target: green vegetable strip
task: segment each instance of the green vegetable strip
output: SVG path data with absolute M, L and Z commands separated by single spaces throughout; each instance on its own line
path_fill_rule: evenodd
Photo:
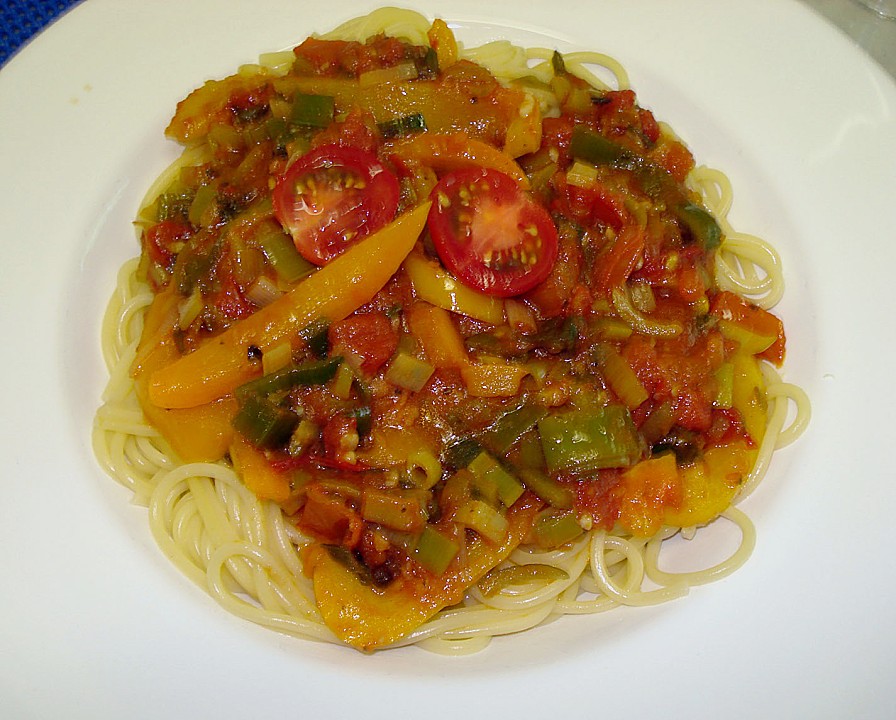
M 476 477 L 495 486 L 497 497 L 506 508 L 512 506 L 524 492 L 524 487 L 515 477 L 508 472 L 490 455 L 486 452 L 480 452 L 468 466 L 469 471 Z
M 428 382 L 434 371 L 434 367 L 427 362 L 400 350 L 393 358 L 385 376 L 389 382 L 414 392 L 419 392 Z
M 190 190 L 186 190 L 181 192 L 166 192 L 159 196 L 156 207 L 156 220 L 161 221 L 173 219 L 180 219 L 187 220 L 190 207 L 194 198 L 194 192 Z
M 624 148 L 583 125 L 576 125 L 573 130 L 570 145 L 570 152 L 574 158 L 588 162 L 594 165 L 604 165 L 611 164 L 628 158 L 630 153 Z
M 717 390 L 714 402 L 716 407 L 728 409 L 732 407 L 733 403 L 734 367 L 732 362 L 725 362 L 717 369 L 714 374 L 717 384 Z
M 446 448 L 445 455 L 445 464 L 455 469 L 459 469 L 466 468 L 482 451 L 482 447 L 474 440 L 468 439 L 464 439 Z
M 555 50 L 551 59 L 552 69 L 555 76 L 561 76 L 566 74 L 567 72 L 564 59 L 562 54 Z
M 583 533 L 583 529 L 578 523 L 574 513 L 570 512 L 557 513 L 552 510 L 539 515 L 535 522 L 534 531 L 537 544 L 543 547 L 548 548 L 560 546 L 577 538 Z
M 291 121 L 297 125 L 320 128 L 327 128 L 333 122 L 335 105 L 333 97 L 328 96 L 297 93 L 294 97 L 291 115 Z
M 624 403 L 628 407 L 633 410 L 641 405 L 649 396 L 632 368 L 629 364 L 611 344 L 602 343 L 595 347 L 595 357 L 600 364 L 603 375 L 609 386 Z
M 363 492 L 361 506 L 361 515 L 367 521 L 383 525 L 394 530 L 411 532 L 425 521 L 424 509 L 419 496 L 406 492 L 395 491 L 391 492 L 372 489 Z
M 324 384 L 333 378 L 342 360 L 341 356 L 324 360 L 307 362 L 288 366 L 278 371 L 249 382 L 237 388 L 235 392 L 238 398 L 249 398 L 253 396 L 264 397 L 299 386 L 319 385 Z
M 239 409 L 232 422 L 235 429 L 239 432 L 250 442 L 260 448 L 274 448 L 282 445 L 288 440 L 299 421 L 299 417 L 287 409 L 277 406 L 261 396 L 254 396 L 246 399 Z
M 377 125 L 383 137 L 387 139 L 401 137 L 420 132 L 424 132 L 428 129 L 422 113 L 415 113 L 410 115 L 395 119 L 382 122 Z
M 638 433 L 627 409 L 621 405 L 609 405 L 601 408 L 568 412 L 549 416 L 541 420 L 538 424 L 545 460 L 549 471 L 589 472 L 604 468 L 631 466 L 641 457 L 642 448 Z
M 519 470 L 519 476 L 526 488 L 553 507 L 563 509 L 569 509 L 573 507 L 575 500 L 575 495 L 572 490 L 560 484 L 538 469 L 532 468 L 524 468 Z
M 711 214 L 703 208 L 695 204 L 688 203 L 679 207 L 676 212 L 676 216 L 690 232 L 693 240 L 701 245 L 706 250 L 712 250 L 718 248 L 721 243 L 721 228 Z
M 478 584 L 480 590 L 485 597 L 492 597 L 498 594 L 505 588 L 536 583 L 542 583 L 546 585 L 550 583 L 569 579 L 568 573 L 560 568 L 550 565 L 533 563 L 524 565 L 507 567 L 491 571 Z
M 497 456 L 504 456 L 524 433 L 531 429 L 543 418 L 547 415 L 547 410 L 543 406 L 528 403 L 498 419 L 494 424 L 479 437 L 480 443 Z
M 325 358 L 329 351 L 329 329 L 330 323 L 325 319 L 319 319 L 299 331 L 299 335 L 314 355 L 319 358 Z

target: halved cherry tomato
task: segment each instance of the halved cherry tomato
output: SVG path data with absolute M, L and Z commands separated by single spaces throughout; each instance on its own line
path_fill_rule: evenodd
M 374 155 L 357 149 L 335 145 L 323 145 L 311 151 L 293 163 L 279 180 L 272 194 L 274 212 L 281 223 L 290 233 L 300 254 L 313 264 L 324 265 L 355 243 L 393 220 L 398 206 L 400 182 Z
M 428 226 L 436 249 L 444 265 L 462 282 L 482 292 L 499 297 L 509 297 L 528 291 L 546 279 L 557 257 L 558 247 L 557 231 L 547 211 L 541 206 L 510 177 L 498 171 L 484 168 L 470 168 L 454 171 L 444 176 L 432 192 L 433 203 L 428 219 Z

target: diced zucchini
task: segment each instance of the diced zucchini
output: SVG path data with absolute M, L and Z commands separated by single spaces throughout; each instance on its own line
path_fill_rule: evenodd
M 540 470 L 533 468 L 523 468 L 519 470 L 520 478 L 526 488 L 553 507 L 563 509 L 572 508 L 575 501 L 575 494 L 571 489 L 562 485 Z

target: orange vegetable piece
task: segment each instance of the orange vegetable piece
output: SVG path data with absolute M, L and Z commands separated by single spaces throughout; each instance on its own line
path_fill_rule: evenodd
M 646 537 L 655 534 L 662 526 L 666 509 L 680 506 L 682 498 L 682 484 L 674 454 L 668 453 L 638 463 L 624 473 L 619 488 L 621 496 L 619 522 L 622 526 L 635 535 Z
M 197 143 L 203 139 L 214 126 L 221 124 L 230 124 L 233 114 L 229 108 L 234 96 L 250 99 L 255 96 L 261 96 L 270 92 L 269 85 L 272 76 L 265 71 L 250 75 L 236 74 L 220 80 L 210 80 L 190 93 L 187 97 L 178 103 L 176 111 L 165 132 L 167 136 L 183 144 Z
M 400 157 L 410 159 L 432 168 L 439 174 L 469 167 L 483 167 L 500 171 L 516 180 L 524 189 L 529 187 L 528 179 L 520 167 L 512 157 L 492 145 L 459 132 L 447 134 L 430 132 L 423 132 L 408 138 L 395 141 L 391 145 L 391 151 Z
M 667 513 L 665 519 L 667 525 L 682 527 L 698 526 L 710 522 L 730 506 L 738 489 L 754 465 L 757 452 L 741 441 L 728 445 L 713 447 L 706 450 L 701 460 L 681 471 L 683 496 L 680 508 Z
M 775 338 L 770 347 L 758 354 L 757 357 L 767 360 L 778 366 L 782 364 L 785 356 L 786 340 L 783 323 L 779 318 L 766 310 L 749 302 L 732 292 L 722 291 L 715 296 L 711 303 L 711 314 L 720 319 L 728 321 L 740 326 L 757 335 Z
M 290 484 L 288 475 L 272 466 L 263 452 L 257 449 L 238 434 L 234 434 L 229 450 L 234 469 L 246 487 L 261 499 L 268 499 L 283 504 L 290 496 Z
M 494 362 L 471 363 L 460 369 L 461 375 L 469 395 L 475 397 L 512 397 L 519 394 L 520 385 L 523 379 L 530 371 L 523 366 L 501 361 Z
M 406 315 L 412 335 L 420 342 L 427 359 L 436 369 L 458 369 L 467 365 L 469 361 L 466 349 L 462 338 L 447 310 L 419 300 L 406 309 Z
M 238 409 L 235 400 L 228 398 L 191 408 L 175 410 L 160 408 L 149 401 L 148 394 L 149 379 L 154 371 L 168 366 L 180 357 L 172 339 L 172 330 L 179 298 L 172 289 L 168 288 L 157 295 L 145 314 L 143 331 L 132 373 L 135 380 L 135 392 L 147 421 L 159 431 L 183 462 L 213 462 L 224 456 L 234 433 L 230 422 Z
M 443 19 L 435 19 L 427 34 L 431 47 L 435 50 L 438 61 L 439 70 L 445 70 L 456 62 L 458 58 L 458 49 L 455 37 L 453 33 Z
M 305 571 L 313 580 L 315 597 L 324 622 L 342 640 L 360 650 L 369 651 L 384 647 L 406 636 L 443 608 L 460 602 L 467 588 L 476 582 L 511 553 L 526 535 L 541 504 L 533 495 L 525 494 L 508 512 L 509 528 L 502 542 L 494 544 L 475 536 L 468 541 L 464 552 L 458 555 L 443 575 L 436 576 L 422 569 L 401 575 L 383 589 L 363 583 L 353 571 L 335 559 L 328 550 L 316 544 L 305 548 L 302 557 Z

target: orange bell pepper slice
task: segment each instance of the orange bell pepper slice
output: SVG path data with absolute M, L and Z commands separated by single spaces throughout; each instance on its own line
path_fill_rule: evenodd
M 289 498 L 291 489 L 288 474 L 277 469 L 270 463 L 264 453 L 256 448 L 238 434 L 234 434 L 229 450 L 231 459 L 235 470 L 245 486 L 259 498 L 272 500 L 278 503 L 283 503 Z
M 711 314 L 723 322 L 731 323 L 734 328 L 740 328 L 750 334 L 760 338 L 768 338 L 769 344 L 765 349 L 757 353 L 757 357 L 767 360 L 778 366 L 782 364 L 785 356 L 786 340 L 783 323 L 777 316 L 729 291 L 721 291 L 711 301 Z
M 173 410 L 165 409 L 152 404 L 148 397 L 149 378 L 154 371 L 169 365 L 180 357 L 173 340 L 172 329 L 177 316 L 178 295 L 171 287 L 156 295 L 144 317 L 144 326 L 132 372 L 135 382 L 135 394 L 148 422 L 160 432 L 181 460 L 185 462 L 214 462 L 225 455 L 234 432 L 230 422 L 238 409 L 234 398 L 226 398 L 197 407 Z
M 522 188 L 528 189 L 529 185 L 528 179 L 518 164 L 510 155 L 483 141 L 469 137 L 465 132 L 445 133 L 423 132 L 407 138 L 394 141 L 391 145 L 391 152 L 399 157 L 410 159 L 432 168 L 439 174 L 469 167 L 482 167 L 499 171 L 515 179 Z
M 437 576 L 422 569 L 415 573 L 402 574 L 384 588 L 376 588 L 363 582 L 352 570 L 338 560 L 325 548 L 316 544 L 307 547 L 302 554 L 305 573 L 313 579 L 315 597 L 324 622 L 343 641 L 360 650 L 371 651 L 391 644 L 406 636 L 443 608 L 460 602 L 467 588 L 504 560 L 517 547 L 528 532 L 542 503 L 527 493 L 507 512 L 508 530 L 501 542 L 494 544 L 475 536 L 468 540 L 464 551 L 455 558 L 444 574 Z
M 456 62 L 458 58 L 458 47 L 454 34 L 444 20 L 440 19 L 435 19 L 427 33 L 430 45 L 436 53 L 438 64 L 440 70 L 445 70 Z

